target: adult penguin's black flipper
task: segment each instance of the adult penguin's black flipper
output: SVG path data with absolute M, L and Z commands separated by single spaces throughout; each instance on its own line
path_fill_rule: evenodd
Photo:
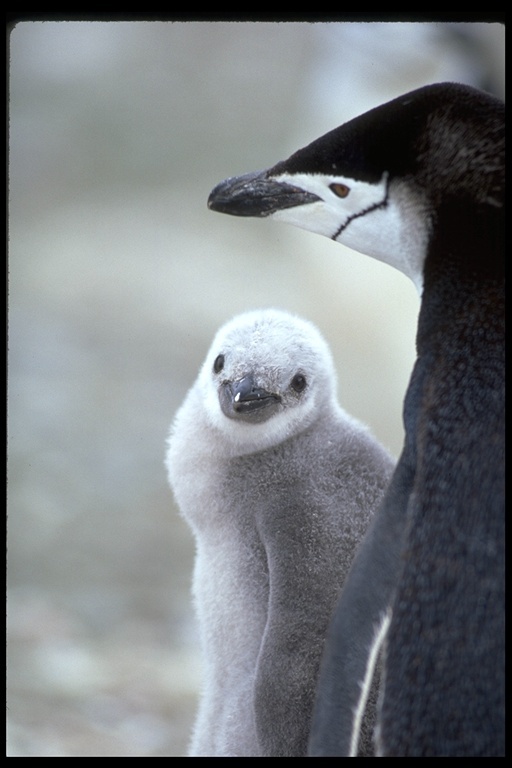
M 383 682 L 377 730 L 378 752 L 385 756 L 495 756 L 504 754 L 504 257 L 504 103 L 489 95 L 462 84 L 433 84 L 404 95 L 340 126 L 261 174 L 245 189 L 232 180 L 211 193 L 209 207 L 238 215 L 267 216 L 322 234 L 400 269 L 413 280 L 422 296 L 417 338 L 418 357 L 405 404 L 406 443 L 387 496 L 367 542 L 363 544 L 344 591 L 327 644 L 311 742 L 314 755 L 348 754 L 346 734 L 354 734 L 354 713 L 344 700 L 358 700 L 372 650 L 383 640 Z M 380 587 L 376 562 L 385 563 Z M 353 650 L 357 664 L 347 662 L 348 648 Z M 345 619 L 358 614 L 356 623 Z M 393 539 L 396 525 L 402 532 Z M 329 680 L 344 682 L 330 687 Z

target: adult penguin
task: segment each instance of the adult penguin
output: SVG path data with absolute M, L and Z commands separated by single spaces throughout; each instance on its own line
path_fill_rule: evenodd
M 405 444 L 390 487 L 348 578 L 332 624 L 320 681 L 309 754 L 316 755 L 353 755 L 368 683 L 379 646 L 383 643 L 384 674 L 377 734 L 378 754 L 385 756 L 499 756 L 504 754 L 504 266 L 504 104 L 493 96 L 464 85 L 445 83 L 425 86 L 363 114 L 320 138 L 267 171 L 226 180 L 215 188 L 208 199 L 210 209 L 242 216 L 267 216 L 313 230 L 396 267 L 412 279 L 422 295 L 417 334 L 417 358 L 404 404 Z
M 318 672 L 329 622 L 356 548 L 383 496 L 395 464 L 364 426 L 343 411 L 336 400 L 336 375 L 329 348 L 317 329 L 310 323 L 285 312 L 267 309 L 238 315 L 217 332 L 200 373 L 173 422 L 167 458 L 169 477 L 181 512 L 195 533 L 196 551 L 193 592 L 200 630 L 203 661 L 203 688 L 189 756 L 306 756 Z M 372 754 L 372 709 L 366 723 L 360 753 Z

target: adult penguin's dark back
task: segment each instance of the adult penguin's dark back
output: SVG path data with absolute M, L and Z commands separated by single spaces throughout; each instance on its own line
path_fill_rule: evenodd
M 243 216 L 269 216 L 323 234 L 397 267 L 411 278 L 423 294 L 417 334 L 417 358 L 404 404 L 405 445 L 385 500 L 353 566 L 331 627 L 319 687 L 311 744 L 311 755 L 342 755 L 354 753 L 365 694 L 378 647 L 384 642 L 383 683 L 377 738 L 378 753 L 390 756 L 487 756 L 504 754 L 504 104 L 490 95 L 459 84 L 436 84 L 408 93 L 332 131 L 269 170 L 224 181 L 210 194 L 211 209 Z

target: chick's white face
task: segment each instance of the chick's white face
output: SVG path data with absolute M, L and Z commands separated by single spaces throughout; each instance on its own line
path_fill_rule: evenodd
M 283 313 L 269 310 L 264 312 L 248 313 L 232 320 L 216 336 L 200 374 L 199 382 L 206 415 L 211 424 L 220 432 L 234 454 L 249 453 L 275 445 L 301 431 L 311 424 L 324 407 L 329 407 L 335 399 L 335 373 L 329 351 L 323 339 L 313 326 Z
M 423 268 L 428 242 L 428 232 L 425 214 L 425 207 L 420 191 L 411 189 L 405 181 L 391 181 L 385 172 L 379 182 L 371 183 L 338 175 L 306 174 L 283 174 L 273 177 L 273 181 L 281 182 L 300 188 L 317 196 L 319 201 L 275 211 L 268 217 L 326 236 L 359 252 L 389 264 L 406 274 L 421 293 Z

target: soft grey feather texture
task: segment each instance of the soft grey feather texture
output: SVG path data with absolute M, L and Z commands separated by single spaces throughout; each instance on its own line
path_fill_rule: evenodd
M 355 551 L 385 491 L 394 463 L 365 427 L 345 413 L 337 403 L 335 370 L 328 346 L 314 325 L 279 310 L 260 310 L 236 317 L 218 331 L 205 361 L 172 426 L 166 462 L 170 481 L 181 512 L 197 539 L 193 591 L 203 650 L 203 688 L 189 755 L 194 756 L 306 756 L 315 687 L 328 623 Z M 259 420 L 251 424 L 252 415 L 227 414 L 220 405 L 227 387 L 250 376 L 258 388 L 279 397 L 266 408 L 255 408 Z

